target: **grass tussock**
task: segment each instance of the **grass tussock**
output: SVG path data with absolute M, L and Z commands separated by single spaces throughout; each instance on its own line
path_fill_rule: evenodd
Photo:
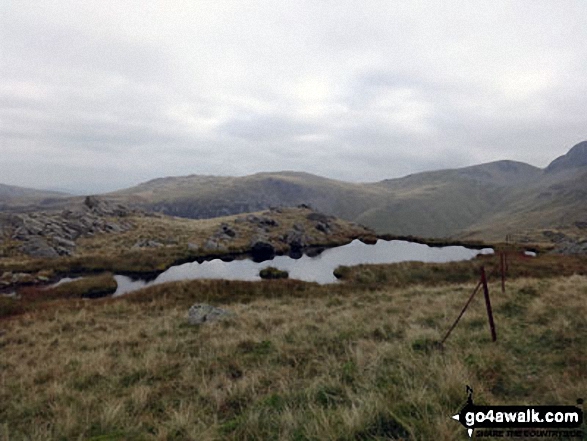
M 0 345 L 0 439 L 226 440 L 452 440 L 465 438 L 463 427 L 449 418 L 466 402 L 465 385 L 473 387 L 477 404 L 572 404 L 587 391 L 587 301 L 587 276 L 569 276 L 517 277 L 510 280 L 503 295 L 495 278 L 490 285 L 499 342 L 491 343 L 482 296 L 476 298 L 442 351 L 436 345 L 456 316 L 472 290 L 471 282 L 446 282 L 433 286 L 421 277 L 409 282 L 351 283 L 322 286 L 290 280 L 257 282 L 195 281 L 158 285 L 121 298 L 93 301 L 69 300 L 1 322 Z M 206 302 L 226 308 L 235 314 L 221 322 L 194 327 L 187 325 L 187 307 L 196 302 Z M 455 273 L 466 272 L 458 263 Z
M 467 261 L 440 263 L 404 262 L 393 264 L 366 264 L 349 267 L 345 266 L 338 267 L 334 273 L 337 278 L 351 284 L 376 286 L 380 285 L 401 287 L 416 283 L 434 286 L 439 284 L 456 283 L 473 283 L 479 280 L 480 266 L 485 266 L 487 274 L 494 277 L 499 277 L 499 255 L 481 255 L 475 259 Z M 546 255 L 541 255 L 537 257 L 528 257 L 521 254 L 509 254 L 508 261 L 507 278 L 531 277 L 542 278 L 561 276 L 569 276 L 574 274 L 587 275 L 587 257 L 578 255 L 574 256 Z

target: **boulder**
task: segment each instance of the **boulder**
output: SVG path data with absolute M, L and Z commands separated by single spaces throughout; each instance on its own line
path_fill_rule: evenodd
M 215 232 L 213 236 L 214 237 L 223 240 L 230 240 L 234 238 L 237 234 L 235 230 L 231 228 L 228 224 L 223 223 L 220 228 L 220 229 Z
M 287 243 L 291 251 L 296 252 L 300 252 L 304 248 L 310 245 L 309 236 L 300 231 L 294 229 L 289 231 L 284 237 L 284 242 Z
M 43 239 L 39 237 L 32 237 L 21 246 L 21 249 L 24 253 L 33 257 L 48 258 L 57 257 L 58 255 L 57 251 L 53 248 L 49 246 L 47 242 Z
M 254 240 L 251 245 L 251 251 L 250 251 L 254 261 L 262 261 L 272 259 L 275 255 L 275 249 L 273 245 L 267 241 L 261 240 Z
M 212 239 L 208 239 L 203 245 L 204 250 L 210 251 L 214 251 L 218 250 L 220 246 L 218 242 L 216 240 Z
M 232 316 L 234 314 L 229 311 L 206 304 L 193 304 L 188 311 L 188 321 L 190 325 L 198 325 L 209 322 L 212 322 Z

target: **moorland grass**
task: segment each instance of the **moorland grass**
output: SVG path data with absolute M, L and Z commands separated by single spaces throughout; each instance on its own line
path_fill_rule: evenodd
M 441 351 L 437 345 L 473 289 L 471 281 L 454 281 L 450 272 L 476 271 L 457 262 L 443 267 L 449 274 L 431 269 L 439 283 L 428 283 L 426 277 L 320 285 L 292 280 L 241 282 L 214 280 L 162 284 L 116 299 L 54 301 L 19 316 L 0 322 L 0 439 L 187 440 L 381 440 L 385 439 L 442 440 L 467 439 L 463 426 L 450 419 L 466 401 L 465 385 L 473 387 L 477 404 L 573 404 L 587 392 L 587 276 L 578 274 L 511 277 L 503 294 L 495 277 L 490 285 L 498 336 L 498 343 L 491 343 L 482 296 L 477 297 Z M 187 324 L 187 307 L 196 302 L 208 302 L 236 313 L 224 321 L 193 327 Z

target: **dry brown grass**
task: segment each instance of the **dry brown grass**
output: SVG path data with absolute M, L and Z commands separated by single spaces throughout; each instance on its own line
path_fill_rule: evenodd
M 441 352 L 433 344 L 441 338 L 472 290 L 471 282 L 426 286 L 416 281 L 397 286 L 354 283 L 322 286 L 289 280 L 257 282 L 195 281 L 159 285 L 123 298 L 94 301 L 73 300 L 1 323 L 0 400 L 0 439 L 201 440 L 228 439 L 354 440 L 385 439 L 444 440 L 465 439 L 464 429 L 449 418 L 465 403 L 465 384 L 473 386 L 478 404 L 572 404 L 587 391 L 587 301 L 587 277 L 575 275 L 565 277 L 521 278 L 509 281 L 506 294 L 501 294 L 496 282 L 490 284 L 499 340 L 491 344 L 481 295 L 475 300 Z M 187 326 L 186 313 L 188 305 L 205 300 L 235 312 L 233 317 L 222 322 L 196 327 Z

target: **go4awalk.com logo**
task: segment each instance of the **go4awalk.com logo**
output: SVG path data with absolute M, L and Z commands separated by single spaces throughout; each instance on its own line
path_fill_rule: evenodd
M 481 429 L 476 434 L 476 438 L 487 437 L 562 438 L 582 438 L 583 433 L 580 429 L 583 422 L 583 410 L 577 406 L 479 406 L 474 404 L 472 396 L 473 390 L 467 385 L 467 402 L 460 412 L 452 417 L 466 428 L 470 438 L 476 429 Z M 581 405 L 584 401 L 580 399 L 576 404 Z

